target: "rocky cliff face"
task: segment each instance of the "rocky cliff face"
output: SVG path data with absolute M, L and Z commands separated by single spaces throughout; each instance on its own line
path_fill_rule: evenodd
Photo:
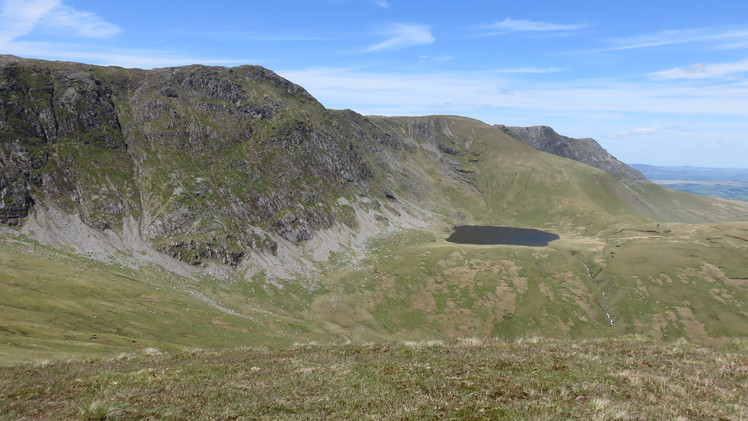
M 594 139 L 588 138 L 576 139 L 560 135 L 548 126 L 519 127 L 498 125 L 496 127 L 525 144 L 538 150 L 581 162 L 607 172 L 622 181 L 629 183 L 646 183 L 647 179 L 638 171 L 615 158 L 599 145 Z
M 363 120 L 328 111 L 300 87 L 263 68 L 252 66 L 229 68 L 195 66 L 147 71 L 26 60 L 5 56 L 0 59 L 0 223 L 22 225 L 37 199 L 51 202 L 98 230 L 117 229 L 126 215 L 141 221 L 141 234 L 159 250 L 195 265 L 207 259 L 234 265 L 250 250 L 274 252 L 277 246 L 276 236 L 295 243 L 310 239 L 316 231 L 331 227 L 336 221 L 354 224 L 350 210 L 336 203 L 340 197 L 355 199 L 377 188 L 373 172 L 386 162 L 374 159 L 370 151 L 389 147 L 383 134 Z

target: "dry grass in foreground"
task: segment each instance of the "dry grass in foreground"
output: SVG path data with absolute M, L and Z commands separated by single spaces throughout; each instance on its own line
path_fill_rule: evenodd
M 527 339 L 509 342 L 471 339 L 451 342 L 436 341 L 398 344 L 336 345 L 305 345 L 282 350 L 242 349 L 165 354 L 153 350 L 135 355 L 124 355 L 111 359 L 92 359 L 29 364 L 0 368 L 0 416 L 4 419 L 87 419 L 91 420 L 164 419 L 214 420 L 219 419 L 542 419 L 748 419 L 748 343 L 739 340 L 718 348 L 697 346 L 683 341 L 669 344 L 654 342 L 637 337 L 617 339 L 568 341 L 544 339 Z

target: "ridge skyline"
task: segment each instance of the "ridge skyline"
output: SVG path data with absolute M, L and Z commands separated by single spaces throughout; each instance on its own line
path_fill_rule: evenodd
M 463 115 L 492 124 L 515 126 L 547 125 L 572 138 L 591 137 L 624 162 L 665 166 L 744 167 L 739 157 L 748 155 L 745 118 L 748 28 L 739 18 L 747 6 L 733 0 L 707 5 L 646 4 L 647 15 L 638 13 L 645 4 L 587 6 L 539 1 L 514 5 L 478 3 L 427 5 L 423 2 L 322 0 L 307 2 L 286 1 L 280 14 L 277 5 L 247 5 L 234 1 L 206 10 L 197 2 L 184 2 L 177 11 L 166 5 L 137 2 L 127 6 L 74 0 L 2 0 L 0 6 L 0 52 L 24 57 L 145 68 L 193 64 L 218 65 L 259 64 L 302 86 L 329 109 L 353 109 L 364 115 Z

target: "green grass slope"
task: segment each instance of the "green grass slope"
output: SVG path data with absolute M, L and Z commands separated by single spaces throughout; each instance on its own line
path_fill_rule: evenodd
M 571 230 L 586 226 L 593 230 L 620 221 L 645 221 L 648 217 L 640 214 L 623 199 L 623 187 L 605 173 L 583 164 L 540 152 L 524 145 L 495 128 L 478 121 L 460 117 L 437 116 L 418 118 L 389 118 L 384 123 L 394 126 L 394 131 L 406 139 L 412 139 L 421 154 L 407 157 L 404 167 L 430 168 L 429 161 L 439 161 L 421 183 L 431 187 L 432 196 L 437 203 L 441 200 L 444 209 L 459 210 L 475 222 L 523 226 L 567 228 Z M 450 184 L 458 187 L 449 188 Z
M 358 341 L 396 339 L 452 338 L 465 336 L 515 338 L 530 334 L 562 338 L 612 337 L 627 334 L 639 334 L 662 340 L 686 338 L 699 343 L 725 343 L 731 338 L 748 336 L 748 275 L 745 256 L 748 252 L 748 224 L 693 225 L 677 224 L 664 228 L 653 224 L 605 231 L 597 237 L 569 234 L 545 247 L 459 245 L 445 242 L 446 232 L 415 231 L 373 243 L 368 256 L 360 265 L 329 270 L 325 278 L 330 290 L 314 299 L 309 318 L 319 320 L 323 329 L 338 336 Z
M 303 322 L 291 316 L 283 308 L 274 306 L 274 288 L 255 284 L 229 285 L 208 277 L 196 280 L 182 277 L 156 266 L 136 268 L 104 263 L 20 239 L 9 241 L 0 241 L 0 344 L 0 364 L 40 358 L 60 358 L 77 355 L 110 355 L 125 351 L 130 352 L 150 347 L 173 350 L 206 347 L 210 348 L 265 344 L 288 344 L 309 334 Z M 281 305 L 288 308 L 294 303 L 291 285 L 284 293 Z
M 635 337 L 603 340 L 565 341 L 534 338 L 512 341 L 484 341 L 476 339 L 385 344 L 304 346 L 272 351 L 260 348 L 161 354 L 156 352 L 123 354 L 115 358 L 27 364 L 0 369 L 0 419 L 15 420 L 124 420 L 147 419 L 175 420 L 254 419 L 543 419 L 745 419 L 748 415 L 747 350 L 745 342 L 736 341 L 725 347 L 704 347 L 681 342 L 662 344 Z
M 354 263 L 342 253 L 322 264 L 312 283 L 308 277 L 281 281 L 259 275 L 249 282 L 237 274 L 227 280 L 210 277 L 186 278 L 152 265 L 138 268 L 103 263 L 16 237 L 0 242 L 0 303 L 4 316 L 0 326 L 0 364 L 47 358 L 57 359 L 78 355 L 110 355 L 153 347 L 170 350 L 264 345 L 272 346 L 311 341 L 375 341 L 444 339 L 469 337 L 513 339 L 531 335 L 560 338 L 597 338 L 636 334 L 659 340 L 686 338 L 696 343 L 711 344 L 748 336 L 748 276 L 745 257 L 748 252 L 748 224 L 737 223 L 712 225 L 636 225 L 604 231 L 597 237 L 567 233 L 547 247 L 457 245 L 443 241 L 449 230 L 411 230 L 368 241 L 366 258 Z
M 464 117 L 433 116 L 416 118 L 401 117 L 384 119 L 380 123 L 416 146 L 416 152 L 400 158 L 404 168 L 432 169 L 419 182 L 429 189 L 434 200 L 443 204 L 441 211 L 457 209 L 475 222 L 551 228 L 573 231 L 583 230 L 591 235 L 616 223 L 638 223 L 652 221 L 699 223 L 748 220 L 748 207 L 745 203 L 706 197 L 673 191 L 651 183 L 626 186 L 609 174 L 579 162 L 538 151 L 519 142 L 496 127 Z
M 739 184 L 727 181 L 723 183 L 717 182 L 713 183 L 709 182 L 703 182 L 698 184 L 690 183 L 683 183 L 661 182 L 661 185 L 674 190 L 708 196 L 716 197 L 733 200 L 748 201 L 748 183 Z
M 748 224 L 692 225 L 673 224 L 664 229 L 634 229 L 615 232 L 608 239 L 608 244 L 601 254 L 604 266 L 595 278 L 608 293 L 611 311 L 620 318 L 620 332 L 636 332 L 662 339 L 685 337 L 698 342 L 726 342 L 730 337 L 748 337 Z

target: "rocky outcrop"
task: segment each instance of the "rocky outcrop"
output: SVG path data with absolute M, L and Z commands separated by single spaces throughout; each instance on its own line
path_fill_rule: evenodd
M 113 101 L 115 86 L 102 81 L 97 74 L 81 65 L 50 65 L 45 62 L 25 60 L 5 56 L 0 59 L 0 153 L 3 164 L 4 203 L 8 204 L 3 217 L 8 224 L 18 224 L 27 215 L 35 195 L 42 195 L 58 202 L 65 210 L 78 213 L 91 225 L 100 229 L 106 229 L 118 223 L 119 218 L 134 206 L 127 163 L 121 159 L 127 156 L 126 144 Z M 96 179 L 100 168 L 118 172 L 118 178 L 110 178 L 104 183 Z
M 0 147 L 0 223 L 11 225 L 17 225 L 26 218 L 33 203 L 29 189 L 30 176 L 34 168 L 34 163 L 19 142 L 14 142 Z
M 353 117 L 326 110 L 304 89 L 259 66 L 221 67 L 191 66 L 148 71 L 22 59 L 0 55 L 0 224 L 21 225 L 33 207 L 35 197 L 51 201 L 68 213 L 79 215 L 84 223 L 99 230 L 117 229 L 126 215 L 141 221 L 141 234 L 163 252 L 196 265 L 208 259 L 235 266 L 247 252 L 260 251 L 274 253 L 277 247 L 273 236 L 300 243 L 336 223 L 336 200 L 368 191 L 378 166 L 388 166 L 385 156 L 372 158 L 372 153 L 393 147 L 379 140 L 386 137 L 364 117 Z
M 646 183 L 647 179 L 638 171 L 615 158 L 599 145 L 594 139 L 588 138 L 576 139 L 560 135 L 551 128 L 546 126 L 517 127 L 500 125 L 496 125 L 500 130 L 532 148 L 545 152 L 584 163 L 607 172 L 622 181 L 629 183 Z

